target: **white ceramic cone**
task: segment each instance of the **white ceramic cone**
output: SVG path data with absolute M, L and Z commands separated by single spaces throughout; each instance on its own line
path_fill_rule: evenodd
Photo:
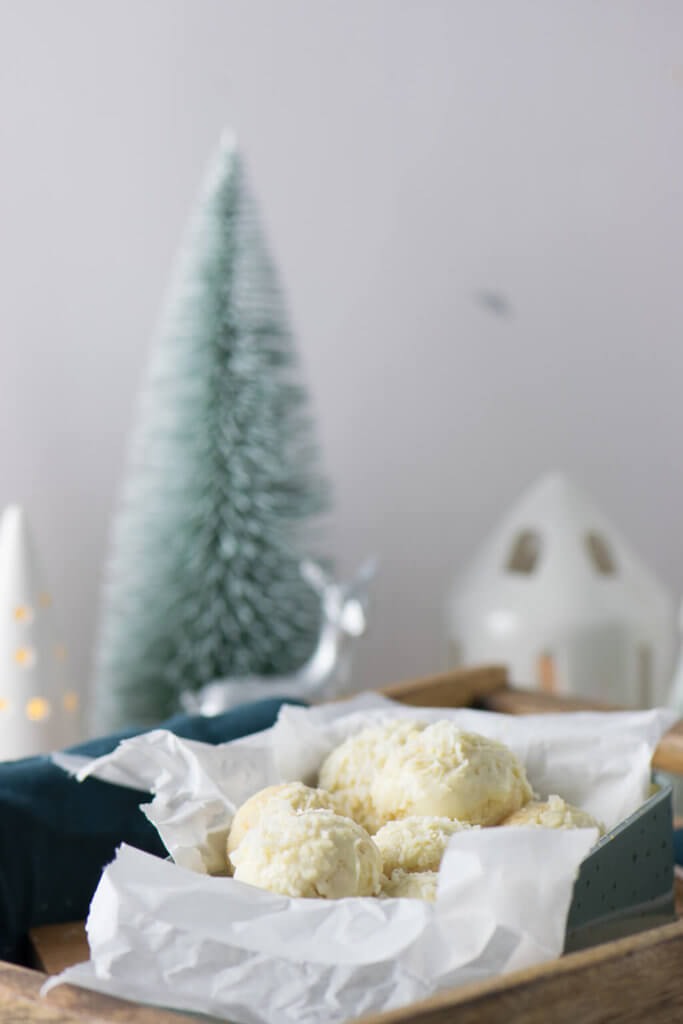
M 38 565 L 23 511 L 18 505 L 5 509 L 0 525 L 0 761 L 49 752 L 70 744 L 78 735 L 78 695 L 67 679 L 67 654 L 56 618 L 52 593 L 46 586 Z
M 551 474 L 534 485 L 510 511 L 453 590 L 448 611 L 452 664 L 495 660 L 507 664 L 516 684 L 636 706 L 664 703 L 670 678 L 674 641 L 674 614 L 671 596 L 615 528 L 574 483 L 561 474 Z

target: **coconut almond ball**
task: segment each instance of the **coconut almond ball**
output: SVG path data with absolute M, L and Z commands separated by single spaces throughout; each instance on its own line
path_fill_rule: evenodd
M 230 856 L 236 880 L 291 897 L 302 897 L 336 899 L 347 897 L 372 896 L 379 894 L 382 872 L 382 860 L 379 851 L 365 830 L 350 819 L 327 810 L 314 810 L 292 813 L 282 808 L 274 811 L 270 806 L 269 813 L 250 829 L 237 848 Z
M 496 825 L 531 800 L 533 794 L 522 763 L 505 745 L 477 734 L 465 732 L 446 720 L 442 720 L 408 736 L 401 748 L 393 750 L 386 758 L 371 787 L 371 797 L 377 816 L 385 821 L 415 816 L 436 816 L 484 826 Z
M 377 831 L 373 840 L 382 854 L 385 875 L 390 875 L 394 870 L 399 869 L 410 872 L 438 871 L 442 859 L 450 838 L 457 832 L 474 827 L 466 823 L 439 817 L 421 817 L 415 816 L 389 822 Z
M 568 829 L 593 827 L 598 829 L 600 836 L 604 834 L 605 828 L 587 812 L 568 804 L 559 795 L 550 795 L 546 801 L 534 801 L 527 804 L 504 820 L 502 825 L 535 826 L 559 829 Z
M 392 751 L 401 750 L 409 737 L 424 729 L 424 724 L 413 720 L 399 719 L 382 725 L 369 727 L 348 738 L 330 753 L 323 763 L 319 773 L 319 785 L 337 798 L 343 811 L 373 834 L 387 819 L 378 814 L 372 796 L 372 783 Z
M 405 872 L 401 869 L 395 869 L 390 876 L 384 876 L 382 880 L 382 888 L 380 894 L 381 898 L 417 898 L 431 902 L 435 902 L 438 880 L 438 871 L 427 871 L 412 873 Z
M 292 812 L 296 812 L 317 809 L 325 809 L 335 811 L 339 809 L 334 797 L 324 790 L 311 788 L 300 782 L 291 782 L 267 787 L 257 792 L 240 806 L 234 817 L 227 842 L 227 851 L 229 856 L 237 848 L 249 831 L 259 822 L 267 807 L 273 804 L 283 805 Z

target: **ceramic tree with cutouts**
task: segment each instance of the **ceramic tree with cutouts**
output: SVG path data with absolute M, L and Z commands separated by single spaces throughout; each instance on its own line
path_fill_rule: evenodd
M 457 581 L 450 598 L 447 615 L 451 665 L 497 661 L 508 666 L 514 684 L 554 693 L 576 695 L 629 706 L 644 707 L 665 703 L 670 679 L 675 640 L 673 597 L 610 522 L 573 482 L 558 473 L 542 478 L 515 505 Z
M 75 742 L 78 732 L 78 696 L 69 677 L 67 653 L 58 622 L 58 614 L 52 592 L 47 586 L 39 568 L 23 510 L 15 505 L 6 509 L 0 522 L 0 703 L 0 761 L 49 752 Z

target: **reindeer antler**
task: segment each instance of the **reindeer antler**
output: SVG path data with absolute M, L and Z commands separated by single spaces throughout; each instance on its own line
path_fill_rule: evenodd
M 365 596 L 368 586 L 378 571 L 379 563 L 377 556 L 370 556 L 363 562 L 353 578 L 345 589 L 346 595 L 350 597 L 355 596 Z
M 320 564 L 310 559 L 304 559 L 300 565 L 300 573 L 303 579 L 318 593 L 322 595 L 331 582 L 331 578 L 325 571 Z

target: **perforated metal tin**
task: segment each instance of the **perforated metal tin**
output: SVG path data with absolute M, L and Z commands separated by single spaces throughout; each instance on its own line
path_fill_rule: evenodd
M 565 952 L 581 949 L 670 922 L 675 920 L 673 886 L 674 864 L 672 818 L 672 790 L 669 782 L 664 784 L 631 816 L 602 838 L 581 866 L 574 892 L 567 923 Z

